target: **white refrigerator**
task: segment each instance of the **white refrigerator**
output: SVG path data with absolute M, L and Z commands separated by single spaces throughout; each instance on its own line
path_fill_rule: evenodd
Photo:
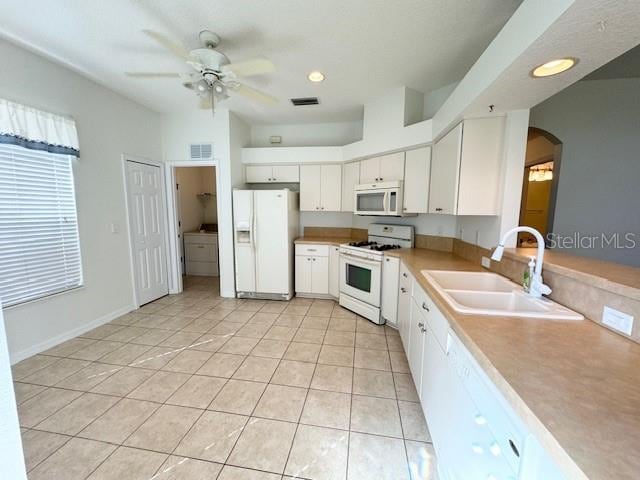
M 293 280 L 294 246 L 293 242 L 298 235 L 299 211 L 298 193 L 283 188 L 283 190 L 233 190 L 234 239 L 236 270 L 236 289 L 238 298 L 258 298 L 280 300 L 289 300 L 294 294 Z

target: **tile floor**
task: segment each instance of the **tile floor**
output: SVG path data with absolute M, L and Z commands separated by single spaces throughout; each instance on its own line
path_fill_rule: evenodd
M 13 371 L 26 460 L 30 480 L 210 480 L 349 479 L 434 480 L 434 452 L 399 337 L 394 329 L 375 325 L 327 300 L 294 299 L 289 302 L 223 299 L 217 295 L 217 278 L 186 278 L 184 293 L 163 298 L 14 366 Z

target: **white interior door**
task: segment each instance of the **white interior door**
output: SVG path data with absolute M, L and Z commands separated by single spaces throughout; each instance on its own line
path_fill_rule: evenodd
M 254 191 L 249 190 L 234 190 L 233 197 L 234 235 L 236 266 L 236 290 L 239 292 L 256 292 L 255 253 Z
M 126 166 L 128 203 L 129 209 L 131 244 L 132 242 L 135 283 L 138 304 L 142 305 L 168 294 L 168 288 L 165 245 L 166 229 L 165 219 L 166 215 L 163 197 L 163 185 L 160 167 L 127 160 Z
M 290 247 L 288 245 L 288 197 L 285 191 L 279 190 L 260 190 L 254 192 L 255 226 L 256 278 L 256 291 L 260 293 L 269 293 L 280 294 L 289 292 Z

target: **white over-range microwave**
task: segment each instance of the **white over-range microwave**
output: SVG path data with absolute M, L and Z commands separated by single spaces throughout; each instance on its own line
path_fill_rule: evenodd
M 354 190 L 355 198 L 355 214 L 360 215 L 395 216 L 403 216 L 403 181 L 390 181 L 388 182 L 383 182 L 363 184 L 357 185 Z

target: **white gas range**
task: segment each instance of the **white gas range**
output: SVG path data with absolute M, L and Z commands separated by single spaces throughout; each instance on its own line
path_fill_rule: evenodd
M 339 301 L 340 305 L 378 324 L 384 323 L 380 314 L 382 282 L 382 266 L 384 251 L 402 248 L 412 248 L 414 244 L 414 232 L 412 226 L 371 224 L 368 230 L 368 241 L 356 242 L 340 245 L 340 294 Z

